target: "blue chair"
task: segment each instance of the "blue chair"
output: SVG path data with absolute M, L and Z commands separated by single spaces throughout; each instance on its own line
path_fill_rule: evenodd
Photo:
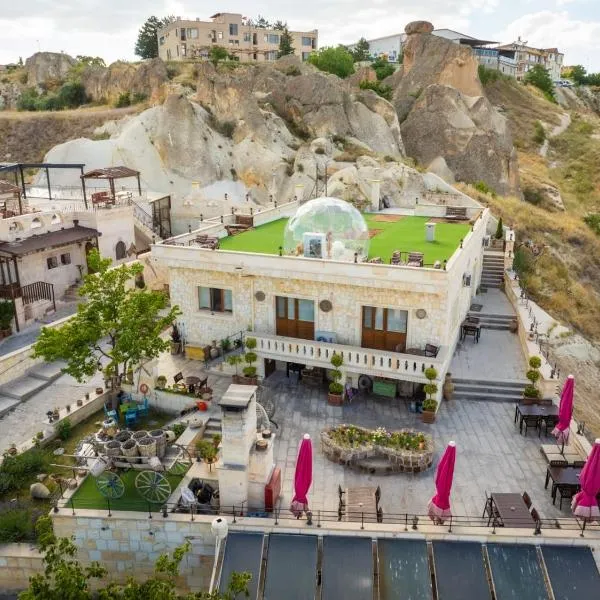
M 125 414 L 125 422 L 127 427 L 137 422 L 137 410 L 133 410 L 129 409 Z
M 138 404 L 137 410 L 137 414 L 141 416 L 148 416 L 149 412 L 149 408 L 148 399 L 145 395 L 143 398 L 143 404 Z
M 117 412 L 114 409 L 110 410 L 107 407 L 106 402 L 104 405 L 104 412 L 106 416 L 106 417 L 111 418 L 116 422 L 118 422 Z

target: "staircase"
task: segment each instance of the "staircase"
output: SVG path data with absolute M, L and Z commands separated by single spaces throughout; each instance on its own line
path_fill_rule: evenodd
M 210 417 L 207 421 L 202 435 L 203 439 L 207 439 L 212 440 L 213 435 L 217 434 L 222 435 L 222 426 L 221 419 L 219 418 Z
M 505 330 L 507 331 L 511 329 L 511 323 L 516 319 L 516 315 L 496 314 L 490 314 L 472 311 L 470 311 L 467 316 L 478 318 L 482 329 L 501 330 Z
M 136 235 L 136 246 L 150 246 L 150 244 L 161 241 L 160 232 L 156 226 L 155 228 L 153 217 L 148 207 L 138 202 L 132 202 L 133 207 L 134 227 Z
M 525 380 L 519 380 L 491 381 L 468 379 L 452 379 L 455 386 L 453 399 L 460 400 L 476 400 L 517 403 L 521 401 L 523 389 L 529 382 Z
M 69 286 L 65 291 L 62 300 L 65 302 L 78 302 L 82 300 L 81 296 L 79 296 L 78 291 L 82 284 L 81 283 L 77 283 Z
M 498 288 L 502 287 L 504 272 L 504 254 L 494 251 L 484 251 L 483 261 L 482 278 L 479 286 L 484 289 L 493 288 Z

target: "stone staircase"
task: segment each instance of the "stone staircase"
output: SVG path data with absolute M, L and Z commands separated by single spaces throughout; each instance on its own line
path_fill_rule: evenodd
M 498 288 L 502 287 L 504 272 L 504 255 L 495 251 L 484 251 L 483 261 L 482 278 L 479 286 L 483 289 L 494 288 Z
M 507 331 L 511 329 L 511 324 L 516 317 L 515 315 L 497 314 L 486 313 L 473 311 L 469 311 L 468 316 L 474 317 L 478 318 L 482 329 L 501 330 L 505 330 Z
M 222 424 L 220 418 L 213 417 L 209 417 L 207 421 L 202 435 L 203 439 L 212 439 L 213 435 L 217 434 L 222 435 Z
M 66 289 L 62 299 L 65 302 L 79 302 L 83 299 L 79 295 L 78 291 L 82 284 L 81 283 L 77 283 L 71 285 Z
M 525 380 L 503 380 L 490 381 L 482 380 L 453 378 L 453 382 L 455 387 L 454 392 L 453 399 L 458 400 L 470 400 L 475 401 L 480 400 L 489 401 L 518 403 L 521 400 L 524 387 L 529 383 Z
M 0 417 L 10 411 L 22 402 L 27 400 L 50 385 L 55 380 L 62 375 L 62 369 L 66 363 L 58 362 L 53 363 L 41 363 L 31 368 L 27 374 L 8 383 L 0 386 Z

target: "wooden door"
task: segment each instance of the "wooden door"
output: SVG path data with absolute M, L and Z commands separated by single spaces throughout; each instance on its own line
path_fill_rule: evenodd
M 303 300 L 294 298 L 282 297 L 276 297 L 276 333 L 281 336 L 304 339 L 314 340 L 314 302 L 309 300 Z
M 406 347 L 407 311 L 377 307 L 364 306 L 362 314 L 362 347 L 376 349 L 400 352 L 404 351 Z
M 362 328 L 362 347 L 377 349 L 384 349 L 385 345 L 384 316 L 384 308 L 366 306 L 363 307 Z

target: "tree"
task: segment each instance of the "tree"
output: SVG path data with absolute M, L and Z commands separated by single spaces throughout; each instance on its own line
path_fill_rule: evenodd
M 354 62 L 366 61 L 370 60 L 370 46 L 368 41 L 363 37 L 361 37 L 355 46 L 353 50 L 350 50 L 351 55 L 352 54 Z
M 310 54 L 308 61 L 319 69 L 336 75 L 341 78 L 346 78 L 354 72 L 354 61 L 352 56 L 344 46 L 337 47 L 326 47 L 316 52 Z
M 577 85 L 585 84 L 586 80 L 586 69 L 581 65 L 576 65 L 570 68 L 570 76 Z
M 163 315 L 168 300 L 165 293 L 136 288 L 132 281 L 143 272 L 143 266 L 138 263 L 130 265 L 124 264 L 116 268 L 110 268 L 111 260 L 101 258 L 98 250 L 93 250 L 88 256 L 89 267 L 96 273 L 87 275 L 79 293 L 87 300 L 78 306 L 78 313 L 60 328 L 43 328 L 39 337 L 33 348 L 34 356 L 42 357 L 47 361 L 65 360 L 67 364 L 64 370 L 80 382 L 93 375 L 105 361 L 104 373 L 112 380 L 114 390 L 119 385 L 121 377 L 127 373 L 127 369 L 157 356 L 169 348 L 169 341 L 161 339 L 161 333 L 172 324 L 181 312 L 177 306 L 171 308 Z
M 294 54 L 294 48 L 292 44 L 293 39 L 286 26 L 280 37 L 279 51 L 278 52 L 277 57 L 280 58 L 284 56 Z
M 272 28 L 272 26 L 270 22 L 265 18 L 261 15 L 259 15 L 257 19 L 253 24 L 256 28 L 268 29 Z
M 543 92 L 547 99 L 551 101 L 555 101 L 554 94 L 554 86 L 548 70 L 541 65 L 537 64 L 527 72 L 524 78 L 525 83 L 532 84 Z
M 40 548 L 44 554 L 45 571 L 31 577 L 29 588 L 19 595 L 19 600 L 90 600 L 95 597 L 104 600 L 233 600 L 242 596 L 249 597 L 248 585 L 251 579 L 251 573 L 233 573 L 227 589 L 222 593 L 216 591 L 192 593 L 181 595 L 176 592 L 176 579 L 181 561 L 190 548 L 190 541 L 174 550 L 172 556 L 163 553 L 155 562 L 155 575 L 140 583 L 131 576 L 125 585 L 112 583 L 92 593 L 91 589 L 93 580 L 105 577 L 109 572 L 96 561 L 88 567 L 83 567 L 75 558 L 77 551 L 76 545 L 69 538 L 56 538 L 52 532 L 46 532 L 43 536 L 38 537 Z
M 209 58 L 215 67 L 219 61 L 225 60 L 228 58 L 229 54 L 226 49 L 220 46 L 211 46 L 209 53 Z
M 135 54 L 139 56 L 143 59 L 154 58 L 158 56 L 158 42 L 157 33 L 159 29 L 175 21 L 175 16 L 169 16 L 159 19 L 154 16 L 150 16 L 140 29 L 138 35 L 135 47 Z
M 394 73 L 395 69 L 393 65 L 391 65 L 385 57 L 378 57 L 371 65 L 375 72 L 376 72 L 377 78 L 380 81 L 386 78 Z
M 277 20 L 272 24 L 273 29 L 281 31 L 287 30 L 287 22 L 282 22 L 281 20 Z

